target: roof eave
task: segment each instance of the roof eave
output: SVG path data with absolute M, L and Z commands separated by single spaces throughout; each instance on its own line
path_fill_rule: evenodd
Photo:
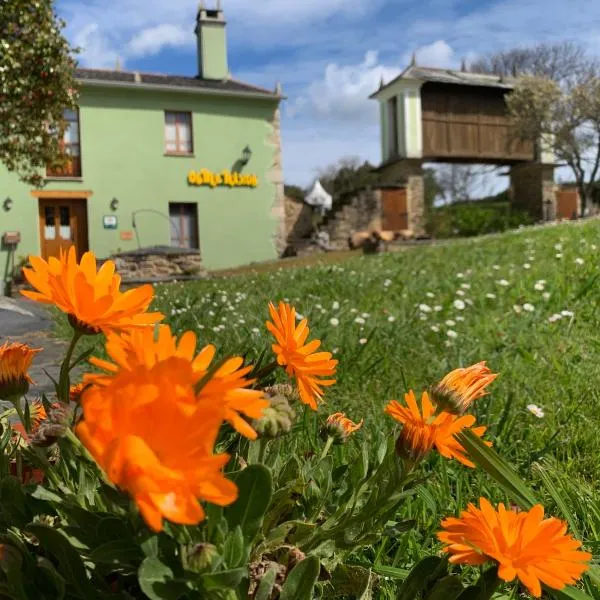
M 177 92 L 192 94 L 249 98 L 275 101 L 279 102 L 288 98 L 284 95 L 261 93 L 263 92 L 224 90 L 186 86 L 180 86 L 153 84 L 149 84 L 133 82 L 112 81 L 82 78 L 77 78 L 78 82 L 83 86 L 98 87 L 103 87 L 158 91 Z

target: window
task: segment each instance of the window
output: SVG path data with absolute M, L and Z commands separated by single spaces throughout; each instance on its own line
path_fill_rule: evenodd
M 170 229 L 170 242 L 172 247 L 195 248 L 199 248 L 198 231 L 197 206 L 195 203 L 169 203 Z
M 192 122 L 191 113 L 187 112 L 173 112 L 165 111 L 165 150 L 167 154 L 193 154 L 192 131 Z
M 61 147 L 64 153 L 68 155 L 68 162 L 63 166 L 57 167 L 53 166 L 47 167 L 47 177 L 81 177 L 82 172 L 81 167 L 81 153 L 80 136 L 79 113 L 78 109 L 72 110 L 67 108 L 64 112 L 63 117 L 66 122 L 66 128 L 64 132 Z
M 388 153 L 390 158 L 398 155 L 399 149 L 398 139 L 399 135 L 398 128 L 398 97 L 396 95 L 388 101 Z

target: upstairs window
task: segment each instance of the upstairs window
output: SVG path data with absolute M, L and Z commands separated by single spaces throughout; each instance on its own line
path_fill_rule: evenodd
M 183 155 L 188 155 L 193 153 L 192 131 L 192 117 L 190 112 L 179 112 L 165 111 L 165 150 L 166 154 Z
M 388 156 L 393 157 L 397 156 L 399 152 L 399 146 L 398 115 L 398 97 L 396 95 L 388 101 Z
M 61 143 L 61 148 L 68 157 L 68 162 L 62 166 L 52 166 L 47 168 L 47 177 L 81 177 L 82 173 L 81 164 L 81 153 L 80 134 L 79 113 L 78 109 L 66 109 L 63 114 L 63 117 L 66 122 L 66 126 Z

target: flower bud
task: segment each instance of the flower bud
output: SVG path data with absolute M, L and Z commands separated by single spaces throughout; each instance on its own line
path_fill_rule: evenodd
M 435 426 L 425 427 L 416 427 L 406 423 L 403 426 L 396 443 L 395 449 L 398 457 L 410 463 L 415 464 L 423 460 L 429 453 L 432 449 L 435 441 Z
M 266 397 L 270 403 L 268 408 L 264 409 L 261 418 L 253 421 L 252 426 L 256 430 L 260 437 L 269 438 L 275 438 L 290 432 L 294 422 L 295 417 L 295 413 L 285 396 L 281 395 L 277 395 L 271 396 L 267 395 Z
M 471 404 L 477 399 L 487 394 L 485 389 L 498 375 L 491 372 L 484 361 L 468 367 L 455 369 L 445 376 L 431 391 L 431 395 L 439 410 L 458 415 L 464 414 Z
M 212 566 L 214 560 L 218 555 L 217 549 L 214 545 L 207 543 L 201 543 L 188 547 L 187 561 L 189 569 L 195 572 L 203 572 L 209 570 Z
M 336 443 L 345 443 L 350 436 L 351 435 L 362 427 L 363 421 L 362 419 L 359 423 L 355 423 L 344 415 L 345 413 L 338 412 L 329 416 L 322 431 L 322 438 L 332 437 Z

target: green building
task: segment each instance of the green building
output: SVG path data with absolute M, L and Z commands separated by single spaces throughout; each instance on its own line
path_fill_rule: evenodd
M 198 44 L 198 77 L 191 77 L 79 68 L 77 74 L 81 92 L 78 110 L 64 113 L 69 125 L 63 140 L 71 161 L 61 171 L 46 171 L 46 185 L 41 189 L 32 189 L 0 165 L 0 235 L 3 241 L 0 253 L 0 282 L 4 277 L 11 251 L 17 258 L 35 253 L 48 257 L 75 243 L 79 254 L 89 249 L 101 258 L 142 247 L 163 245 L 199 248 L 205 268 L 217 269 L 277 258 L 283 238 L 284 217 L 279 110 L 282 97 L 279 85 L 273 92 L 232 79 L 228 67 L 225 19 L 219 3 L 215 11 L 199 7 L 195 32 Z M 16 248 L 11 242 L 20 238 Z

